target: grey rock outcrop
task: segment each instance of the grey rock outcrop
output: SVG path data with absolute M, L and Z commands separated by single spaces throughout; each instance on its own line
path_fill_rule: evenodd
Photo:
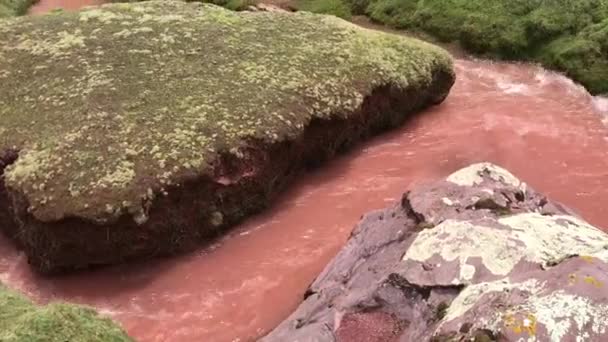
M 353 232 L 347 244 L 308 289 L 303 302 L 293 314 L 261 341 L 280 341 L 548 341 L 608 341 L 608 235 L 587 223 L 570 210 L 538 193 L 504 169 L 489 163 L 479 163 L 460 170 L 441 181 L 406 193 L 395 207 L 366 214 Z

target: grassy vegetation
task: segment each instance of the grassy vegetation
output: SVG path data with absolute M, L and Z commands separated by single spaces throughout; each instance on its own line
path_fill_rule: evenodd
M 193 2 L 208 3 L 216 5 L 221 6 L 228 9 L 237 11 L 246 10 L 248 6 L 254 5 L 260 1 L 258 0 L 183 0 L 186 2 Z M 148 0 L 110 0 L 106 2 L 115 3 L 133 3 L 140 2 Z
M 0 0 L 0 19 L 3 18 L 17 16 L 26 14 L 27 11 L 32 4 L 38 1 L 36 0 Z
M 547 67 L 565 72 L 569 76 L 583 84 L 593 93 L 608 93 L 608 0 L 343 0 L 355 14 L 366 14 L 376 21 L 398 28 L 427 32 L 445 41 L 458 41 L 471 52 L 501 59 L 527 60 L 540 62 Z
M 294 0 L 289 3 L 298 10 L 330 15 L 333 15 L 347 20 L 351 18 L 351 8 L 348 3 L 341 0 Z M 246 10 L 249 6 L 265 2 L 260 0 L 184 0 L 188 2 L 193 2 L 210 3 L 221 6 L 228 9 L 237 11 Z M 110 0 L 110 2 L 120 3 L 129 2 L 136 2 L 147 1 L 145 0 Z
M 148 205 L 171 184 L 209 173 L 220 151 L 242 157 L 241 148 L 253 141 L 275 142 L 298 137 L 313 118 L 346 117 L 361 105 L 364 98 L 376 87 L 390 85 L 396 88 L 429 87 L 434 72 L 452 72 L 451 58 L 443 50 L 420 41 L 362 29 L 337 18 L 306 13 L 290 14 L 233 12 L 208 4 L 165 1 L 149 1 L 132 4 L 114 4 L 95 9 L 8 20 L 0 25 L 0 126 L 0 151 L 10 149 L 21 150 L 18 160 L 5 170 L 5 182 L 11 191 L 22 195 L 29 205 L 29 212 L 39 220 L 52 221 L 67 217 L 80 217 L 105 223 L 127 212 L 139 223 L 146 222 Z
M 258 1 L 255 0 L 190 0 L 193 1 L 198 1 L 206 3 L 209 3 L 217 5 L 233 10 L 243 10 L 247 8 L 248 6 L 253 5 Z
M 538 54 L 538 58 L 543 64 L 566 72 L 569 76 L 585 85 L 592 93 L 608 94 L 608 18 L 599 23 L 589 26 L 573 36 L 565 36 L 555 40 L 541 49 Z
M 23 296 L 7 288 L 0 284 L 0 341 L 7 342 L 97 342 L 123 342 L 132 341 L 121 328 L 108 319 L 100 317 L 91 309 L 85 307 L 62 303 L 54 303 L 44 306 L 37 306 Z
M 298 10 L 311 12 L 314 13 L 319 13 L 333 15 L 347 20 L 351 18 L 351 10 L 348 4 L 340 0 L 299 0 L 295 2 Z

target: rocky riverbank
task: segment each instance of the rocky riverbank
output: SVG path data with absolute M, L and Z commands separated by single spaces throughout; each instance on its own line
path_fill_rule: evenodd
M 489 163 L 481 163 L 459 170 L 442 181 L 407 192 L 399 203 L 393 207 L 365 215 L 344 248 L 310 286 L 301 305 L 289 318 L 262 340 L 266 342 L 291 340 L 306 341 L 447 341 L 472 339 L 476 341 L 517 341 L 530 338 L 543 341 L 584 340 L 602 340 L 607 338 L 608 301 L 604 295 L 608 271 L 608 235 L 579 218 L 570 210 L 538 193 L 504 169 Z

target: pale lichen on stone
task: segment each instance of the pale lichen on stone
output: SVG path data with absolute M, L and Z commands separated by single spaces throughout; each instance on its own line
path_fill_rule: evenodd
M 460 269 L 460 283 L 467 283 L 470 279 L 470 268 L 475 266 L 468 263 L 471 258 L 479 257 L 484 267 L 494 274 L 499 275 L 507 275 L 525 254 L 525 246 L 519 243 L 516 235 L 511 235 L 509 231 L 502 228 L 484 226 L 465 221 L 447 220 L 433 228 L 427 229 L 419 233 L 403 258 L 404 262 L 410 260 L 420 262 L 425 262 L 435 255 L 439 255 L 443 259 L 447 261 L 458 260 Z
M 494 180 L 499 181 L 505 184 L 520 187 L 525 191 L 525 184 L 508 171 L 500 167 L 490 163 L 485 162 L 471 165 L 465 168 L 461 169 L 447 177 L 447 181 L 462 186 L 470 186 L 482 184 L 484 175 L 486 175 Z
M 577 340 L 581 339 L 585 330 L 589 330 L 595 334 L 600 335 L 607 333 L 608 323 L 608 305 L 595 303 L 591 299 L 576 295 L 570 294 L 562 290 L 551 292 L 545 295 L 533 295 L 523 304 L 508 309 L 506 314 L 511 313 L 531 312 L 536 317 L 537 321 L 542 323 L 546 328 L 550 336 L 550 342 L 557 342 L 563 341 L 567 334 L 574 336 L 579 336 Z
M 528 261 L 539 263 L 545 267 L 568 257 L 576 255 L 588 255 L 600 252 L 608 248 L 608 237 L 604 232 L 576 217 L 564 215 L 556 215 L 548 216 L 535 213 L 525 213 L 501 218 L 497 221 L 501 224 L 511 227 L 513 235 L 526 246 L 526 257 Z
M 544 341 L 559 342 L 568 336 L 577 341 L 588 341 L 591 333 L 598 337 L 607 333 L 608 325 L 608 305 L 580 295 L 571 294 L 559 289 L 552 289 L 548 283 L 532 278 L 523 282 L 511 282 L 507 279 L 468 286 L 453 300 L 438 328 L 438 332 L 452 321 L 462 320 L 472 308 L 483 306 L 483 302 L 493 298 L 498 306 L 495 311 L 484 313 L 483 319 L 474 320 L 472 326 L 476 329 L 488 329 L 492 331 L 518 336 L 525 341 Z M 524 301 L 511 303 L 509 299 L 511 292 L 516 290 L 523 295 Z M 547 338 L 539 338 L 540 327 Z M 469 317 L 474 318 L 476 313 L 470 313 Z M 560 284 L 551 286 L 559 288 Z
M 509 274 L 520 261 L 534 262 L 546 267 L 574 255 L 591 255 L 605 250 L 608 246 L 608 235 L 578 218 L 563 215 L 547 216 L 536 213 L 525 213 L 497 219 L 498 225 L 452 220 L 447 220 L 434 227 L 420 232 L 404 256 L 403 261 L 425 262 L 436 255 L 447 261 L 459 260 L 460 269 L 460 280 L 466 284 L 471 278 L 469 261 L 473 258 L 479 258 L 483 266 L 494 274 L 503 276 Z
M 605 248 L 600 250 L 593 253 L 589 255 L 582 255 L 581 257 L 585 258 L 588 262 L 593 262 L 595 258 L 596 258 L 604 262 L 608 263 L 608 247 Z
M 454 320 L 464 315 L 479 302 L 483 295 L 493 292 L 502 292 L 516 288 L 529 293 L 537 293 L 541 291 L 543 287 L 543 283 L 535 279 L 531 279 L 521 283 L 511 283 L 507 278 L 492 282 L 486 282 L 470 285 L 463 289 L 450 305 L 442 321 L 444 323 Z M 495 322 L 488 325 L 498 326 Z M 503 314 L 498 313 L 497 320 Z

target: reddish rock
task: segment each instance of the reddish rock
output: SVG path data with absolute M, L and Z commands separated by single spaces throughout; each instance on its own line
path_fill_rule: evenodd
M 404 328 L 399 321 L 393 316 L 383 312 L 375 312 L 358 312 L 345 314 L 341 319 L 341 323 L 336 332 L 336 340 L 340 342 L 385 342 L 398 341 L 398 337 Z
M 344 248 L 311 285 L 302 304 L 293 314 L 266 337 L 262 341 L 550 341 L 602 341 L 608 339 L 608 297 L 605 287 L 608 282 L 608 235 L 579 218 L 569 209 L 542 196 L 504 169 L 488 163 L 479 163 L 458 171 L 442 181 L 406 193 L 400 203 L 391 208 L 367 214 L 358 225 Z

